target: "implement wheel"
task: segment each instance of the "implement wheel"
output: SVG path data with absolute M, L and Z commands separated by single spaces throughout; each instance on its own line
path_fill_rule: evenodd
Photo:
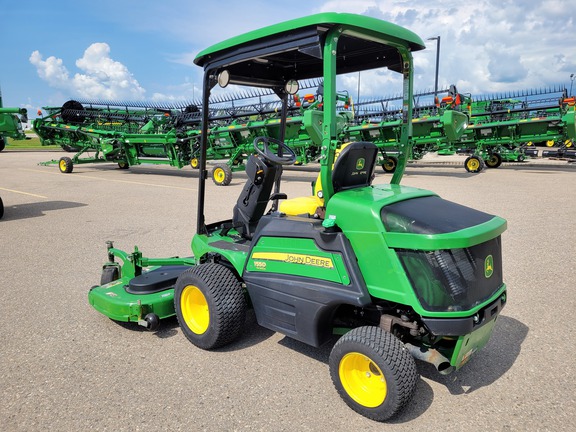
M 191 167 L 194 169 L 198 169 L 199 167 L 199 162 L 198 158 L 192 158 L 190 162 Z
M 232 179 L 232 171 L 230 167 L 226 164 L 218 164 L 213 167 L 212 173 L 212 178 L 215 184 L 219 186 L 225 186 L 229 185 Z
M 108 266 L 103 267 L 101 275 L 100 285 L 104 285 L 119 279 L 119 270 L 117 266 L 108 265 Z
M 118 165 L 119 169 L 123 169 L 124 170 L 129 169 L 129 164 L 127 162 L 123 161 L 119 162 L 118 161 Z
M 485 160 L 485 165 L 490 168 L 498 168 L 502 163 L 502 158 L 500 154 L 498 153 L 494 153 L 489 156 L 489 158 Z
M 213 349 L 229 344 L 238 338 L 243 331 L 246 316 L 247 306 L 242 285 L 233 272 L 225 266 L 213 263 L 208 263 L 195 266 L 181 274 L 176 281 L 174 293 L 174 300 L 176 315 L 182 331 L 189 341 L 200 348 L 208 350 Z
M 384 161 L 382 165 L 383 170 L 387 173 L 393 173 L 396 169 L 398 163 L 398 159 L 396 157 L 390 156 L 384 160 Z
M 4 207 L 2 199 L 0 197 L 0 220 L 3 217 L 4 213 Z
M 4 150 L 6 145 L 6 138 L 2 136 L 0 136 L 0 152 Z
M 344 401 L 354 410 L 365 417 L 378 421 L 388 420 L 401 411 L 409 402 L 416 386 L 418 376 L 414 359 L 405 347 L 396 337 L 380 328 L 373 326 L 366 326 L 354 329 L 344 335 L 334 346 L 329 358 L 329 364 L 332 380 L 338 392 Z
M 71 173 L 73 170 L 73 163 L 71 158 L 67 157 L 63 157 L 59 159 L 59 164 L 58 164 L 60 172 L 65 173 Z
M 474 155 L 467 158 L 464 163 L 465 170 L 471 173 L 476 173 L 480 172 L 484 168 L 485 164 L 482 158 L 478 156 Z

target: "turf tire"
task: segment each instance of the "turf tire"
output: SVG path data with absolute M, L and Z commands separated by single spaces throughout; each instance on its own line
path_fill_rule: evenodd
M 67 157 L 61 157 L 59 161 L 59 165 L 58 163 L 59 168 L 62 173 L 71 173 L 73 170 L 73 162 L 71 158 Z
M 189 341 L 200 348 L 208 350 L 215 349 L 227 345 L 239 338 L 244 328 L 247 310 L 247 304 L 241 283 L 231 269 L 222 265 L 213 263 L 198 265 L 182 273 L 176 281 L 174 293 L 174 304 L 177 318 L 183 333 Z M 201 305 L 195 304 L 193 300 L 199 301 Z
M 232 177 L 232 171 L 230 167 L 226 164 L 216 164 L 212 171 L 212 178 L 215 184 L 219 186 L 227 186 L 231 183 Z
M 376 326 L 365 326 L 353 329 L 340 338 L 333 348 L 329 358 L 330 374 L 335 387 L 341 397 L 353 410 L 366 417 L 378 421 L 386 421 L 398 414 L 408 403 L 413 395 L 418 377 L 415 361 L 403 344 L 393 335 Z

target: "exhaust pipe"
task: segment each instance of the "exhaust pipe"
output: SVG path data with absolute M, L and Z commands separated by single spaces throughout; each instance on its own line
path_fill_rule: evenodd
M 417 359 L 434 365 L 439 373 L 443 375 L 447 375 L 451 373 L 455 370 L 455 367 L 451 365 L 449 360 L 443 355 L 435 349 L 429 349 L 415 346 L 409 343 L 406 343 L 405 346 L 409 351 L 412 356 Z

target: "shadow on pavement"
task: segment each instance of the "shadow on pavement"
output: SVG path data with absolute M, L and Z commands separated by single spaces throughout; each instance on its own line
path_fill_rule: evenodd
M 61 210 L 86 206 L 89 204 L 75 202 L 63 201 L 41 201 L 33 203 L 15 205 L 11 205 L 4 200 L 5 211 L 2 221 L 6 222 L 12 220 L 24 219 L 45 216 L 45 212 L 57 210 Z

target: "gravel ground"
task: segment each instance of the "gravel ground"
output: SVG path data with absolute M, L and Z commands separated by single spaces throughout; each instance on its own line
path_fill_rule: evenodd
M 147 257 L 190 255 L 190 241 L 195 229 L 197 174 L 191 170 L 146 165 L 122 171 L 112 164 L 75 166 L 73 174 L 60 174 L 56 166 L 37 166 L 40 161 L 60 157 L 62 153 L 4 151 L 0 156 L 0 194 L 6 208 L 0 231 L 3 252 L 0 276 L 0 300 L 5 328 L 0 337 L 0 395 L 0 422 L 3 431 L 76 430 L 120 431 L 161 430 L 368 431 L 461 430 L 541 430 L 568 431 L 576 413 L 575 325 L 572 319 L 576 306 L 572 273 L 575 267 L 576 165 L 560 161 L 533 161 L 470 174 L 463 169 L 460 158 L 430 158 L 409 166 L 403 184 L 433 190 L 447 199 L 507 218 L 509 228 L 503 235 L 504 272 L 509 299 L 489 344 L 460 371 L 441 377 L 429 366 L 418 361 L 420 375 L 415 396 L 404 413 L 385 426 L 356 415 L 340 400 L 330 380 L 327 361 L 331 345 L 315 349 L 258 326 L 253 315 L 248 316 L 247 330 L 239 342 L 215 352 L 200 351 L 184 338 L 175 320 L 167 320 L 157 332 L 148 332 L 136 326 L 116 323 L 94 311 L 87 302 L 87 289 L 99 281 L 107 239 L 126 250 L 137 244 Z M 231 186 L 219 187 L 207 182 L 207 221 L 227 219 L 245 179 L 244 173 L 235 173 Z M 290 196 L 307 195 L 316 173 L 313 167 L 285 172 L 284 190 Z M 384 183 L 391 178 L 380 171 L 374 183 Z

